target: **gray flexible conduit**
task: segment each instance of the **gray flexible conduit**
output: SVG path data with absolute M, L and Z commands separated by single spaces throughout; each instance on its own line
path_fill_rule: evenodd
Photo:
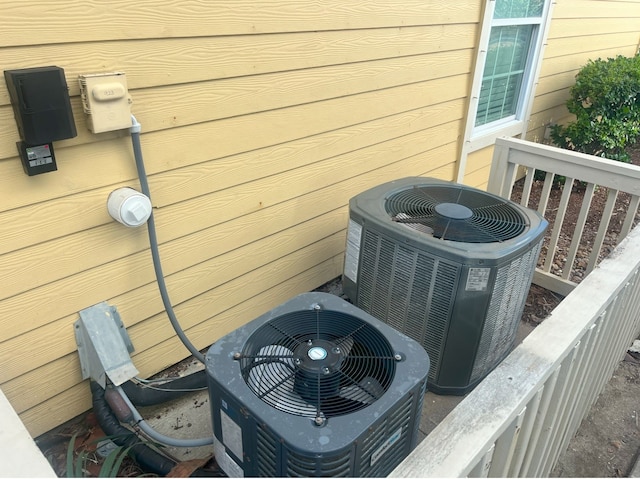
M 185 346 L 197 360 L 204 363 L 205 359 L 204 355 L 195 347 L 187 337 L 181 327 L 177 319 L 170 300 L 163 274 L 159 252 L 153 210 L 147 223 L 150 246 L 156 279 L 165 310 L 173 328 L 179 338 Z M 141 125 L 132 114 L 132 126 L 130 130 L 136 167 L 141 187 L 142 193 L 151 199 L 147 176 L 146 174 L 140 142 L 140 135 Z

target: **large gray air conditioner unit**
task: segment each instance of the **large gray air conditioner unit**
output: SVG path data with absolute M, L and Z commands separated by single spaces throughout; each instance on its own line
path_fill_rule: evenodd
M 215 342 L 206 355 L 216 461 L 230 477 L 255 476 L 332 476 L 386 476 L 406 457 L 416 444 L 423 399 L 426 388 L 429 365 L 428 356 L 420 344 L 336 296 L 325 293 L 306 293 L 292 299 Z
M 390 182 L 368 190 L 351 199 L 343 282 L 344 292 L 355 305 L 418 341 L 428 353 L 430 358 L 429 389 L 442 394 L 465 394 L 495 367 L 512 349 L 546 228 L 548 223 L 536 212 L 500 197 L 467 186 L 430 178 L 413 177 Z

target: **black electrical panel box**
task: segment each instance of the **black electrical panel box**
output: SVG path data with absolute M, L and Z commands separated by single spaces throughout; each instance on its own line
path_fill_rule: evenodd
M 43 145 L 55 141 L 75 137 L 77 133 L 71 107 L 67 85 L 63 69 L 55 66 L 42 67 L 14 70 L 5 70 L 4 74 L 21 138 L 27 146 Z

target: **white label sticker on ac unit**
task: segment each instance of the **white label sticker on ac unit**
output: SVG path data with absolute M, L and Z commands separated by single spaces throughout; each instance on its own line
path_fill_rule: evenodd
M 354 282 L 357 282 L 359 255 L 361 243 L 362 226 L 358 223 L 351 219 L 350 219 L 348 223 L 346 248 L 344 270 L 344 275 Z
M 244 470 L 228 455 L 224 446 L 214 435 L 214 453 L 216 461 L 222 470 L 226 473 L 228 477 L 244 477 Z
M 402 427 L 401 427 L 393 433 L 376 451 L 374 451 L 371 457 L 371 467 L 384 455 L 384 453 L 400 439 L 402 434 Z
M 491 268 L 469 268 L 469 271 L 466 284 L 465 291 L 485 291 L 487 288 L 489 280 Z
M 227 415 L 224 411 L 220 410 L 222 436 L 222 440 L 225 446 L 242 462 L 243 459 L 242 430 L 240 426 Z

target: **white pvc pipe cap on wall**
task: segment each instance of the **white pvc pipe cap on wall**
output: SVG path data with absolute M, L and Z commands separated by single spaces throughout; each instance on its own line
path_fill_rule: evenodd
M 120 223 L 128 227 L 137 227 L 146 223 L 150 216 L 152 211 L 151 201 L 147 196 L 129 187 L 124 187 L 115 190 L 109 194 L 107 205 L 110 216 Z

